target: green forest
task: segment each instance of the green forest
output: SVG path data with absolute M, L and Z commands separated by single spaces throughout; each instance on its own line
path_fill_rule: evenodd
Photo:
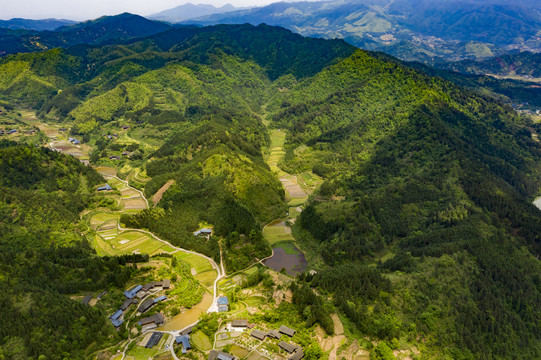
M 118 335 L 102 310 L 85 305 L 69 296 L 81 292 L 123 287 L 135 271 L 130 263 L 136 261 L 129 256 L 113 258 L 96 257 L 82 231 L 79 214 L 83 209 L 92 207 L 100 202 L 100 197 L 94 194 L 94 186 L 102 181 L 101 176 L 72 157 L 60 154 L 44 148 L 36 148 L 2 140 L 0 144 L 0 272 L 0 301 L 2 308 L 2 325 L 0 329 L 0 358 L 11 359 L 36 359 L 41 356 L 51 359 L 85 358 L 85 352 L 99 349 L 118 340 Z
M 116 167 L 118 175 L 143 190 L 147 200 L 159 194 L 157 202 L 141 212 L 125 212 L 119 221 L 126 227 L 146 229 L 177 246 L 203 253 L 219 261 L 221 249 L 227 273 L 239 271 L 272 254 L 261 228 L 274 220 L 287 218 L 287 194 L 266 161 L 270 151 L 269 129 L 287 130 L 285 154 L 277 166 L 289 174 L 314 173 L 324 180 L 309 198 L 291 231 L 311 262 L 292 286 L 292 304 L 308 327 L 318 323 L 328 335 L 335 331 L 329 314 L 336 312 L 348 319 L 349 332 L 366 343 L 377 342 L 370 358 L 392 360 L 399 343 L 417 347 L 420 359 L 533 359 L 541 357 L 541 232 L 541 212 L 532 204 L 541 183 L 541 146 L 532 133 L 537 126 L 495 96 L 503 91 L 479 91 L 479 81 L 405 64 L 385 55 L 358 50 L 342 41 L 305 38 L 283 29 L 264 25 L 221 25 L 201 28 L 178 28 L 139 39 L 97 46 L 83 45 L 34 53 L 9 55 L 0 59 L 0 99 L 9 109 L 33 109 L 41 121 L 59 124 L 90 148 L 90 165 Z M 84 306 L 67 295 L 112 287 L 121 288 L 136 272 L 129 257 L 95 257 L 79 215 L 83 210 L 96 208 L 104 198 L 93 190 L 104 181 L 94 170 L 75 159 L 50 150 L 5 141 L 0 143 L 0 257 L 0 297 L 9 326 L 0 326 L 0 358 L 80 358 L 117 341 L 119 337 L 100 309 Z M 143 171 L 150 180 L 143 184 L 126 177 L 134 167 Z M 194 236 L 193 232 L 209 224 L 214 230 L 210 239 Z

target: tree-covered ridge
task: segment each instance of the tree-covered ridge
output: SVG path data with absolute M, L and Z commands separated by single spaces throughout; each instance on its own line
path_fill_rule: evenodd
M 93 255 L 79 223 L 79 213 L 96 201 L 93 188 L 103 179 L 92 169 L 83 165 L 76 159 L 42 148 L 30 147 L 4 141 L 0 143 L 0 289 L 3 324 L 0 328 L 0 356 L 7 358 L 36 358 L 40 355 L 46 355 L 48 359 L 83 358 L 85 350 L 91 345 L 98 349 L 116 336 L 113 328 L 101 311 L 71 299 L 68 295 L 84 291 L 95 291 L 113 286 L 123 287 L 134 270 L 125 265 L 129 258 L 98 258 Z
M 362 51 L 281 94 L 274 99 L 274 122 L 289 129 L 288 150 L 281 165 L 290 171 L 305 171 L 310 169 L 326 178 L 319 191 L 319 200 L 313 199 L 297 220 L 298 231 L 306 231 L 303 237 L 317 247 L 321 258 L 331 266 L 369 260 L 385 249 L 393 249 L 397 253 L 395 263 L 383 264 L 383 268 L 410 272 L 422 267 L 425 274 L 436 264 L 425 261 L 421 257 L 463 256 L 475 270 L 468 270 L 470 282 L 459 284 L 452 278 L 442 278 L 442 288 L 432 290 L 430 305 L 444 307 L 436 314 L 423 315 L 424 307 L 406 309 L 398 307 L 402 293 L 396 292 L 391 302 L 374 299 L 384 310 L 366 318 L 366 304 L 355 302 L 356 296 L 335 295 L 335 302 L 365 331 L 379 337 L 403 336 L 407 331 L 398 330 L 412 322 L 421 332 L 434 337 L 431 342 L 439 347 L 451 347 L 448 353 L 467 358 L 537 357 L 540 350 L 538 324 L 541 313 L 533 310 L 540 298 L 538 262 L 532 257 L 539 254 L 541 241 L 537 230 L 541 225 L 539 210 L 529 203 L 538 190 L 540 147 L 510 108 L 455 87 L 447 82 L 425 76 L 392 62 L 381 62 Z M 417 296 L 429 295 L 428 288 L 416 276 L 407 276 L 409 283 L 396 283 Z M 448 303 L 443 290 L 459 286 L 464 297 Z M 445 327 L 422 324 L 418 319 L 430 315 L 444 321 Z M 513 291 L 519 278 L 525 293 L 520 297 Z M 456 258 L 450 266 L 462 272 L 463 263 Z M 495 254 L 515 254 L 512 259 Z M 489 320 L 512 317 L 512 321 Z M 397 318 L 384 320 L 390 313 Z M 395 328 L 382 328 L 395 322 Z M 346 267 L 341 277 L 348 278 Z M 331 201 L 334 195 L 344 199 Z M 523 247 L 529 248 L 529 255 L 524 253 Z M 508 333 L 508 338 L 494 335 Z M 337 287 L 326 288 L 333 293 Z M 456 315 L 466 312 L 470 316 Z
M 124 13 L 114 16 L 104 16 L 97 19 L 74 24 L 66 22 L 61 26 L 60 22 L 56 29 L 40 31 L 30 29 L 16 30 L 0 28 L 0 55 L 27 52 L 41 51 L 61 47 L 70 47 L 79 44 L 95 45 L 100 44 L 125 41 L 134 38 L 147 36 L 165 31 L 172 26 L 162 22 L 149 20 L 137 15 Z M 29 20 L 22 20 L 24 25 L 40 25 L 39 23 L 29 24 Z M 45 21 L 42 21 L 42 26 L 47 25 Z

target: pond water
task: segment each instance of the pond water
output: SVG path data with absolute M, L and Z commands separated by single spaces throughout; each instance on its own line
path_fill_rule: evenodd
M 199 319 L 200 315 L 208 310 L 212 304 L 213 300 L 213 296 L 205 291 L 201 302 L 195 306 L 183 313 L 175 316 L 157 330 L 166 331 L 181 330 L 196 322 Z
M 280 271 L 284 267 L 289 275 L 296 275 L 302 272 L 306 268 L 307 264 L 306 258 L 302 252 L 292 243 L 281 243 L 273 247 L 273 256 L 265 261 L 265 265 L 271 268 L 276 271 Z

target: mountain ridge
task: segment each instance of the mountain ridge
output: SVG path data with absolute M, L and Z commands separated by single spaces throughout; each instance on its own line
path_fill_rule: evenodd
M 149 19 L 161 20 L 173 23 L 188 19 L 221 13 L 237 10 L 238 8 L 228 3 L 219 7 L 209 4 L 193 4 L 188 2 L 179 6 L 156 13 L 148 16 Z

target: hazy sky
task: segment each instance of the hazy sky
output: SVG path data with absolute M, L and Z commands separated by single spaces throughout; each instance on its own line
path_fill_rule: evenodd
M 129 12 L 144 15 L 148 15 L 189 2 L 196 4 L 202 3 L 220 6 L 230 3 L 236 6 L 251 6 L 264 5 L 278 1 L 266 0 L 194 0 L 190 1 L 182 0 L 0 0 L 0 19 L 10 19 L 15 17 L 19 17 L 33 19 L 40 19 L 54 17 L 78 20 L 93 19 L 102 15 L 112 15 L 124 12 Z

